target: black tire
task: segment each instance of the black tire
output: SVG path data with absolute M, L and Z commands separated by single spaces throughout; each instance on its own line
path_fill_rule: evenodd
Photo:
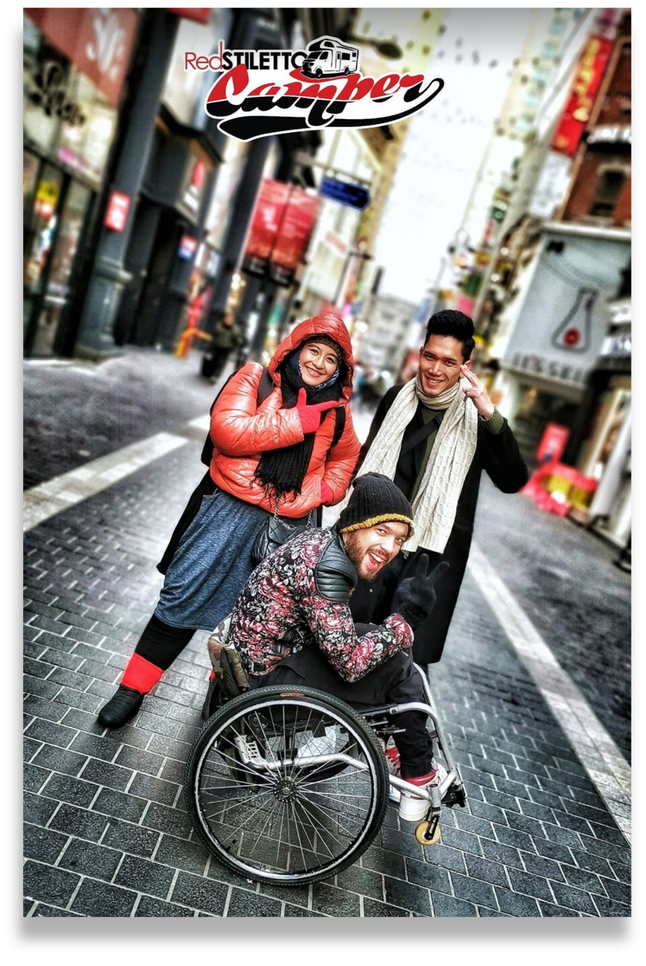
M 320 79 L 323 75 L 323 73 L 321 69 L 319 67 L 315 72 L 315 77 Z
M 184 796 L 188 814 L 201 841 L 222 864 L 247 878 L 289 886 L 318 881 L 332 876 L 357 861 L 379 832 L 388 802 L 388 772 L 378 740 L 345 702 L 315 689 L 274 686 L 250 691 L 228 702 L 204 726 L 195 741 L 186 763 Z M 346 755 L 346 765 L 339 774 L 337 762 L 314 760 L 330 755 Z

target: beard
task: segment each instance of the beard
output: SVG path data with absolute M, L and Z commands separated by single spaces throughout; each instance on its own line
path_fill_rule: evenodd
M 355 567 L 359 578 L 369 582 L 375 580 L 387 565 L 386 563 L 376 571 L 367 570 L 364 565 L 364 558 L 367 550 L 361 548 L 361 537 L 359 533 L 355 532 L 344 534 L 345 551 Z

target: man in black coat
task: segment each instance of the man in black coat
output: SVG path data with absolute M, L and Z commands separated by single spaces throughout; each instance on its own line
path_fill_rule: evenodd
M 434 663 L 440 660 L 467 563 L 471 543 L 481 475 L 483 469 L 499 489 L 507 493 L 517 492 L 528 480 L 528 471 L 509 425 L 494 406 L 482 382 L 471 371 L 470 357 L 475 346 L 473 320 L 459 311 L 445 310 L 430 317 L 416 377 L 389 390 L 380 402 L 359 458 L 358 473 L 380 472 L 392 479 L 413 506 L 417 531 L 392 566 L 370 584 L 361 580 L 350 604 L 355 622 L 381 623 L 391 611 L 392 598 L 400 582 L 414 573 L 421 553 L 428 553 L 432 567 L 446 560 L 451 566 L 438 587 L 436 607 L 416 632 L 413 654 L 417 663 Z

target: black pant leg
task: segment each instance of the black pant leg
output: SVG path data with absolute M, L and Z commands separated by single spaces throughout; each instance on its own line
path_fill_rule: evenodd
M 167 669 L 186 646 L 194 635 L 195 629 L 176 628 L 163 622 L 153 614 L 145 629 L 142 633 L 134 652 L 163 670 Z
M 253 687 L 299 683 L 333 694 L 359 710 L 384 704 L 399 704 L 417 701 L 427 703 L 424 690 L 410 653 L 401 651 L 356 682 L 350 684 L 339 677 L 319 649 L 313 646 L 306 646 L 296 654 L 282 660 L 270 674 L 263 677 L 255 677 L 252 683 Z M 393 717 L 393 724 L 405 730 L 393 736 L 400 754 L 403 778 L 418 777 L 431 771 L 433 766 L 432 743 L 426 727 L 427 717 L 423 712 L 409 711 Z

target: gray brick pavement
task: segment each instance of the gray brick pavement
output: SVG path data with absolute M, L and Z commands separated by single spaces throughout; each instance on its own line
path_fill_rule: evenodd
M 200 724 L 199 713 L 209 673 L 204 633 L 197 636 L 150 696 L 135 721 L 111 733 L 96 724 L 96 711 L 111 692 L 155 603 L 161 579 L 153 567 L 200 471 L 197 446 L 192 444 L 34 529 L 25 538 L 25 916 L 249 916 L 451 917 L 630 916 L 630 857 L 628 847 L 532 682 L 510 650 L 503 633 L 470 577 L 466 578 L 443 661 L 432 669 L 432 687 L 470 792 L 469 810 L 443 811 L 443 844 L 427 849 L 418 844 L 391 807 L 378 838 L 356 865 L 329 882 L 291 891 L 254 884 L 220 867 L 195 838 L 181 802 L 182 766 Z

